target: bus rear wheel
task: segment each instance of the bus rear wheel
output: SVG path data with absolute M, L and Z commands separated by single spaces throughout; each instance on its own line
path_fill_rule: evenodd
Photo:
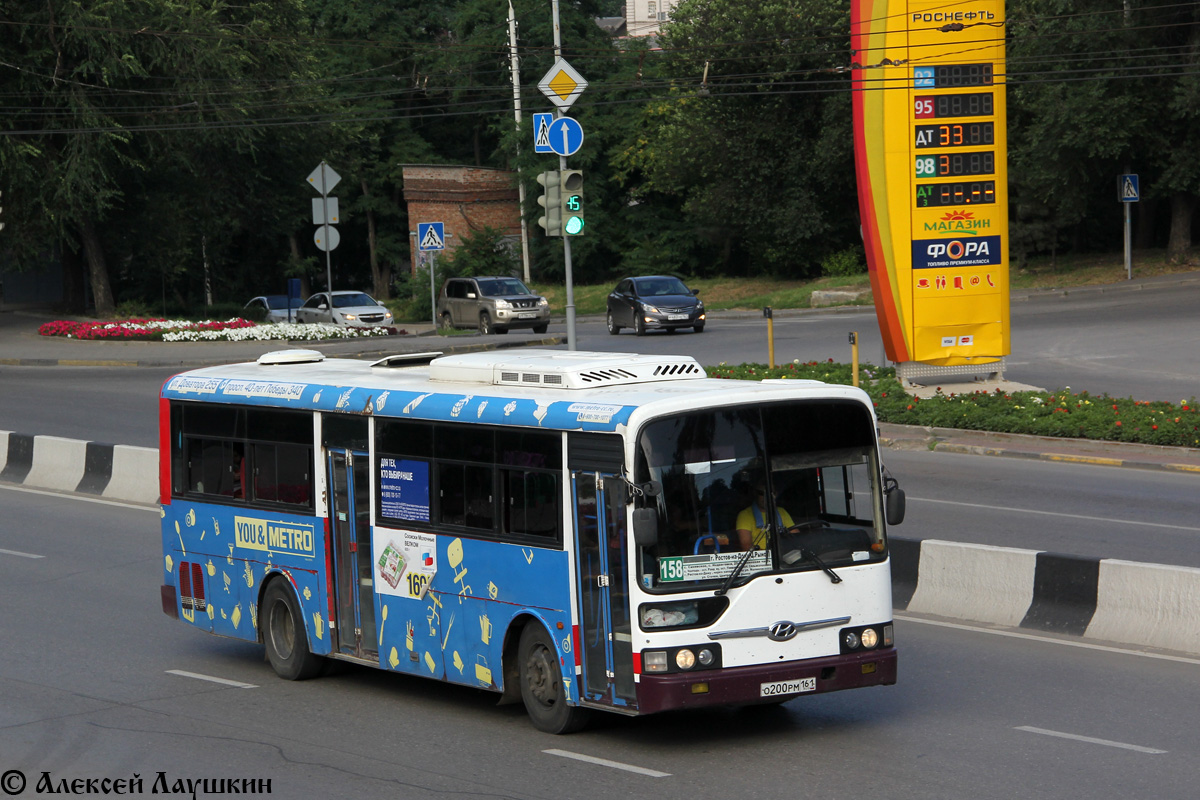
M 265 592 L 259 617 L 263 622 L 263 637 L 268 659 L 277 675 L 288 680 L 304 680 L 317 676 L 322 666 L 323 660 L 309 650 L 307 636 L 299 606 L 286 580 L 279 577 L 269 584 Z
M 550 637 L 540 624 L 532 622 L 522 629 L 518 650 L 518 664 L 522 698 L 528 714 L 535 727 L 542 731 L 554 734 L 564 734 L 579 730 L 585 726 L 590 716 L 588 709 L 568 705 L 557 651 Z

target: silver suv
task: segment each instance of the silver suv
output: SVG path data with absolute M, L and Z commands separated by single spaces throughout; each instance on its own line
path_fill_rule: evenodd
M 443 330 L 476 327 L 481 334 L 502 334 L 513 328 L 532 328 L 534 333 L 545 333 L 548 327 L 550 312 L 547 299 L 531 292 L 520 280 L 511 277 L 478 276 L 467 278 L 452 278 L 445 281 L 440 293 L 437 310 L 439 325 Z

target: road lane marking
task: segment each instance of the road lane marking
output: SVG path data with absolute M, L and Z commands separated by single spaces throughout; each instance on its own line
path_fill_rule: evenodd
M 70 499 L 137 510 L 151 511 L 155 513 L 160 513 L 160 508 L 157 504 L 151 505 L 104 499 L 81 495 L 77 493 L 50 491 L 31 488 L 18 485 L 10 485 L 0 484 L 0 489 L 66 499 Z
M 4 549 L 0 549 L 0 554 L 4 554 L 32 559 L 40 559 L 46 556 Z
M 1200 666 L 1200 659 L 1116 647 L 1086 642 L 1053 638 L 1048 636 L 1025 633 L 1009 630 L 995 629 L 908 616 L 901 614 L 894 614 L 893 619 L 902 621 L 1018 639 L 1028 640 L 1111 653 L 1141 657 Z
M 167 670 L 166 673 L 184 677 L 206 681 L 238 688 L 258 688 L 257 685 L 226 679 L 180 670 Z
M 557 749 L 542 750 L 543 753 L 622 770 L 655 778 L 668 777 L 672 774 L 610 760 Z
M 1147 522 L 1140 521 L 1088 516 L 1069 513 L 996 506 L 966 502 L 916 497 L 909 497 L 908 500 L 960 506 L 980 509 L 1043 515 L 1126 525 L 1131 525 L 1200 532 L 1200 527 Z
M 1088 743 L 1130 750 L 1147 754 L 1166 754 L 1168 751 L 1109 740 L 1061 732 L 1029 726 L 1017 726 L 1015 730 Z

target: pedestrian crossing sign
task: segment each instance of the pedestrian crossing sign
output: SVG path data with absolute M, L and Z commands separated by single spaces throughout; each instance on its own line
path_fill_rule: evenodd
M 418 249 L 423 252 L 445 250 L 444 222 L 440 222 L 418 223 Z
M 1137 174 L 1122 174 L 1119 179 L 1119 198 L 1121 202 L 1137 202 L 1140 200 L 1139 177 Z
M 535 153 L 550 153 L 554 152 L 550 142 L 550 127 L 554 121 L 554 117 L 553 113 L 534 113 L 533 117 L 534 149 Z

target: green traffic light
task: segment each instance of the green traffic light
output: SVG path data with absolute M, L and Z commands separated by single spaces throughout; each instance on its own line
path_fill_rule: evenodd
M 578 216 L 572 216 L 566 221 L 564 229 L 567 234 L 572 235 L 577 235 L 582 232 L 584 225 L 584 221 L 582 217 Z

